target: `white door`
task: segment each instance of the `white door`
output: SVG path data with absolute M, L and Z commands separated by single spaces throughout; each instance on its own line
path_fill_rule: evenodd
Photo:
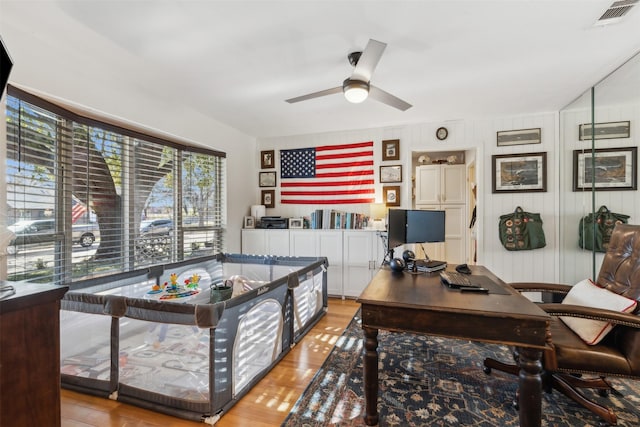
M 466 230 L 466 205 L 442 205 L 442 208 L 445 212 L 445 231 L 444 256 L 446 261 L 451 264 L 457 264 L 466 263 L 466 246 L 465 242 Z

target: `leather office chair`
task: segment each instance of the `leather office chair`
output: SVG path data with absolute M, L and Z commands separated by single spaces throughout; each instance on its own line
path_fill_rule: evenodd
M 543 390 L 550 393 L 553 387 L 599 416 L 608 424 L 614 425 L 618 422 L 613 410 L 588 399 L 578 388 L 596 388 L 601 396 L 605 396 L 610 392 L 617 393 L 609 384 L 605 377 L 623 377 L 640 379 L 640 318 L 637 307 L 634 313 L 621 313 L 616 311 L 558 303 L 541 303 L 541 307 L 552 316 L 548 349 L 543 353 Z M 597 284 L 613 292 L 631 299 L 640 301 L 640 225 L 618 224 L 614 230 L 598 276 Z M 588 345 L 556 316 L 569 316 L 608 321 L 616 326 L 599 344 Z M 568 285 L 535 283 L 511 283 L 512 287 L 520 291 L 549 292 L 553 294 L 567 294 L 572 287 Z M 518 375 L 519 369 L 514 365 L 508 365 L 492 359 L 485 359 L 485 373 L 490 373 L 492 368 Z M 514 357 L 516 361 L 518 356 L 515 352 Z M 588 379 L 587 375 L 596 376 Z

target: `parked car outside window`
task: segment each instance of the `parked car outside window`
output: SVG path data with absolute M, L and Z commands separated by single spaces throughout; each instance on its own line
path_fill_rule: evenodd
M 148 234 L 159 235 L 166 235 L 171 233 L 173 229 L 173 221 L 170 219 L 154 219 L 152 220 L 145 220 L 141 222 L 140 229 L 141 234 L 148 235 Z
M 8 245 L 7 252 L 14 255 L 17 251 L 17 245 L 23 245 L 49 242 L 54 240 L 55 228 L 55 221 L 52 218 L 43 220 L 21 220 L 7 227 L 11 231 L 17 236 Z M 99 228 L 98 224 L 94 222 L 89 223 L 73 225 L 72 230 L 72 239 L 73 243 L 77 243 L 84 247 L 90 247 L 99 236 Z

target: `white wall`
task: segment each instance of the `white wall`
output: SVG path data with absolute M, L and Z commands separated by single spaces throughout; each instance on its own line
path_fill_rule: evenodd
M 279 149 L 302 148 L 373 140 L 375 144 L 374 164 L 376 172 L 381 164 L 403 164 L 403 173 L 401 208 L 412 208 L 411 189 L 411 151 L 424 151 L 477 150 L 467 160 L 475 158 L 477 162 L 479 246 L 478 263 L 483 264 L 506 281 L 554 281 L 558 278 L 557 247 L 558 202 L 557 149 L 557 113 L 543 113 L 525 116 L 418 124 L 385 128 L 377 128 L 318 134 L 258 139 L 258 150 L 276 150 L 276 170 L 279 170 Z M 539 152 L 547 151 L 547 193 L 525 193 L 491 194 L 491 155 L 496 154 Z M 498 236 L 498 221 L 500 215 L 514 211 L 517 206 L 529 211 L 540 213 L 543 218 L 547 247 L 531 251 L 509 252 L 501 246 Z M 496 147 L 496 132 L 502 130 L 542 128 L 542 144 L 502 147 Z M 314 209 L 324 206 L 304 205 L 279 205 L 279 187 L 276 191 L 276 206 L 266 214 L 288 217 L 309 215 Z M 381 140 L 400 139 L 400 162 L 381 162 Z M 435 131 L 440 125 L 449 128 L 449 137 L 444 141 L 436 140 Z M 339 206 L 343 210 L 368 213 L 369 205 Z M 376 201 L 382 201 L 382 187 L 376 175 Z
M 141 72 L 128 66 L 126 59 L 106 69 L 97 67 L 90 59 L 98 50 L 111 48 L 98 38 L 84 41 L 84 46 L 95 50 L 90 52 L 71 51 L 63 46 L 54 46 L 42 35 L 47 33 L 40 27 L 55 24 L 55 18 L 45 22 L 34 22 L 32 26 L 17 26 L 10 22 L 2 22 L 2 36 L 10 51 L 14 64 L 9 82 L 24 88 L 127 121 L 140 127 L 171 135 L 195 144 L 227 152 L 227 219 L 226 252 L 240 252 L 240 230 L 244 216 L 248 214 L 248 206 L 257 202 L 257 179 L 251 171 L 257 169 L 256 142 L 254 138 L 200 114 L 188 105 L 183 104 L 178 93 L 171 103 L 164 102 L 156 93 L 129 83 L 126 74 Z M 6 205 L 0 206 L 0 219 L 6 215 Z M 156 86 L 162 91 L 173 91 L 172 86 Z M 5 151 L 5 138 L 1 139 L 0 153 Z M 4 107 L 0 115 L 4 121 Z M 147 76 L 151 82 L 156 76 Z

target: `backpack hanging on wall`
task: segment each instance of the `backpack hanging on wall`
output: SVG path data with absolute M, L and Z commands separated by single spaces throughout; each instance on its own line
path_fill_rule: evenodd
M 509 251 L 529 250 L 546 247 L 546 243 L 543 228 L 543 222 L 539 213 L 532 213 L 524 211 L 519 205 L 513 213 L 505 214 L 500 216 L 499 227 L 499 235 L 502 245 Z
M 621 223 L 627 223 L 629 215 L 611 212 L 607 207 L 602 205 L 597 212 L 588 214 L 582 218 L 579 223 L 579 246 L 584 249 L 591 250 L 598 252 L 606 252 L 609 245 L 611 235 L 616 224 Z

